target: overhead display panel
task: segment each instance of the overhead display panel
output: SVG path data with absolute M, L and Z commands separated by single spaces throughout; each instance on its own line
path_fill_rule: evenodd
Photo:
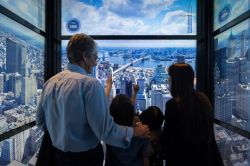
M 196 0 L 155 0 L 151 1 L 117 0 L 62 0 L 62 35 L 72 35 L 76 33 L 85 33 L 91 35 L 196 35 L 196 22 L 197 14 Z
M 248 0 L 214 0 L 214 30 L 216 30 L 231 21 L 245 12 L 250 9 L 250 1 Z

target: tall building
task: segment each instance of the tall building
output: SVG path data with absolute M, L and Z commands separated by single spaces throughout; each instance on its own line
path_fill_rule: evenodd
M 244 57 L 245 55 L 246 49 L 245 51 L 246 46 L 245 48 L 246 41 L 246 37 L 245 30 L 241 33 L 240 40 L 240 51 L 241 51 L 240 55 L 241 53 L 240 57 Z
M 168 90 L 167 89 L 166 84 L 162 84 L 158 85 L 155 84 L 151 86 L 151 106 L 156 106 L 160 108 L 163 113 L 165 112 L 165 105 L 167 101 L 171 98 L 171 96 Z
M 154 73 L 153 80 L 155 84 L 162 84 L 166 83 L 166 80 L 168 76 L 167 72 L 166 74 L 165 66 L 164 66 L 161 64 L 159 64 L 155 69 Z
M 228 54 L 227 58 L 233 58 L 235 56 L 236 48 L 236 39 L 234 35 L 233 34 L 232 29 L 229 37 L 228 40 L 228 45 L 227 50 L 228 48 Z
M 32 97 L 35 97 L 35 95 L 37 91 L 37 86 L 36 77 L 33 75 L 29 76 L 31 77 L 23 77 L 22 80 L 21 87 L 21 91 L 20 100 L 21 104 L 25 104 L 32 103 Z
M 0 93 L 3 93 L 4 91 L 4 85 L 5 81 L 4 77 L 5 77 L 3 73 L 1 73 L 0 76 Z
M 148 106 L 147 103 L 147 99 L 145 91 L 145 77 L 143 76 L 144 77 L 139 77 L 141 78 L 137 79 L 138 87 L 139 85 L 139 90 L 137 95 L 137 99 L 136 101 L 139 106 L 140 110 L 144 111 Z
M 7 38 L 6 41 L 6 73 L 13 73 L 17 72 L 23 76 L 25 76 L 26 65 L 27 59 L 27 49 L 22 45 L 21 44 Z
M 9 91 L 13 92 L 15 97 L 18 98 L 20 96 L 21 92 L 21 80 L 22 78 L 20 74 L 18 73 L 13 73 L 9 75 L 9 82 L 8 80 L 9 87 Z
M 227 49 L 228 48 L 224 47 L 222 48 L 221 48 L 215 51 L 214 53 L 215 55 L 214 54 L 215 58 L 215 62 L 217 62 L 217 65 L 219 69 L 220 73 L 220 78 L 223 79 L 226 77 L 226 65 L 227 53 Z
M 233 102 L 232 97 L 233 97 L 232 94 L 230 94 L 228 86 L 229 86 L 229 82 L 228 80 L 224 80 L 219 83 L 215 84 L 215 99 L 214 103 L 215 111 L 215 118 L 226 122 L 231 123 L 232 117 Z
M 235 92 L 235 88 L 236 86 L 239 82 L 239 61 L 234 58 L 231 58 L 226 60 L 226 76 L 229 81 L 229 87 L 230 93 L 234 93 Z
M 7 162 L 8 163 L 16 158 L 14 158 L 14 152 L 13 154 L 14 148 L 14 140 L 12 139 L 7 139 L 3 141 L 2 149 L 1 154 L 1 158 L 0 156 L 1 161 Z

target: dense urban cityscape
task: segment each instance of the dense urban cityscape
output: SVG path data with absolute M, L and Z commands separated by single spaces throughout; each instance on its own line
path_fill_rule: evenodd
M 214 50 L 215 48 L 214 57 L 215 61 L 214 70 L 214 100 L 215 118 L 247 131 L 250 131 L 250 76 L 250 33 L 249 29 L 250 25 L 250 20 L 247 20 L 236 27 L 235 27 L 217 36 L 214 40 Z M 250 161 L 249 156 L 250 143 L 249 140 L 234 133 L 217 126 L 217 140 L 224 159 L 228 161 L 227 165 L 249 165 Z
M 18 127 L 30 122 L 35 121 L 36 111 L 36 106 L 40 99 L 41 91 L 44 81 L 44 49 L 30 44 L 19 38 L 11 34 L 0 31 L 0 134 Z M 15 160 L 21 162 L 26 162 L 38 149 L 42 136 L 42 132 L 36 127 L 34 127 L 29 130 L 20 133 L 9 139 L 7 139 L 0 143 L 0 165 L 6 165 Z

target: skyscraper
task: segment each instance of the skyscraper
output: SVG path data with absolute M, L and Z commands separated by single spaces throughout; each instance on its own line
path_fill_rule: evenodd
M 20 100 L 21 104 L 25 104 L 32 103 L 32 97 L 35 97 L 35 95 L 37 91 L 37 84 L 36 79 L 34 75 L 29 76 L 31 77 L 24 77 L 22 78 L 21 89 L 21 96 Z
M 17 72 L 23 76 L 25 76 L 26 63 L 27 59 L 27 49 L 22 45 L 21 44 L 7 38 L 6 41 L 6 73 L 13 73 Z
M 148 106 L 147 103 L 145 91 L 145 80 L 144 76 L 140 75 L 142 76 L 138 79 L 137 78 L 138 87 L 139 85 L 139 90 L 137 95 L 137 99 L 136 101 L 140 108 L 140 110 L 144 111 L 147 107 Z
M 228 48 L 225 47 L 221 48 L 217 50 L 215 50 L 214 57 L 215 55 L 215 60 L 219 69 L 220 74 L 220 78 L 223 79 L 226 77 L 226 65 L 227 53 L 227 49 Z
M 166 83 L 166 81 L 168 74 L 166 73 L 165 66 L 164 66 L 161 64 L 159 64 L 155 69 L 153 79 L 155 84 L 162 84 Z
M 165 105 L 167 101 L 171 98 L 171 96 L 168 90 L 167 89 L 166 84 L 162 84 L 158 85 L 155 84 L 151 86 L 151 106 L 156 106 L 160 108 L 163 113 L 165 112 Z

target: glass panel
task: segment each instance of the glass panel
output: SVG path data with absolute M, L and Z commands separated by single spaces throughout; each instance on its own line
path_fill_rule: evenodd
M 214 42 L 214 47 L 215 49 L 214 54 L 215 58 L 214 71 L 214 86 L 215 90 L 214 93 L 215 117 L 220 120 L 224 121 L 240 128 L 250 131 L 250 49 L 250 19 L 249 19 L 234 27 L 215 37 Z
M 70 35 L 81 32 L 91 35 L 196 35 L 196 22 L 197 15 L 196 0 L 160 0 L 150 1 L 146 0 L 142 1 L 126 0 L 127 1 L 119 0 L 78 0 L 62 0 L 62 35 Z
M 222 127 L 217 125 L 216 124 L 214 128 L 215 130 L 215 135 L 216 141 L 218 146 L 225 166 L 249 166 L 250 164 L 250 140 L 233 132 Z
M 0 14 L 0 134 L 4 132 L 15 128 L 35 120 L 36 105 L 39 100 L 41 94 L 41 90 L 43 86 L 44 78 L 44 37 L 41 36 Z
M 216 30 L 234 19 L 239 16 L 245 12 L 250 9 L 250 1 L 248 0 L 214 0 L 214 30 Z
M 45 0 L 1 0 L 0 3 L 0 5 L 4 6 L 4 7 L 21 17 L 35 26 L 39 28 L 44 31 L 45 29 Z
M 6 165 L 13 166 L 21 166 L 25 165 L 34 166 L 36 162 L 37 158 L 37 153 L 40 147 L 40 146 L 42 140 L 43 132 L 40 130 L 35 126 L 16 135 L 12 137 L 1 142 L 0 143 L 0 165 L 3 166 L 8 166 Z
M 98 55 L 100 59 L 96 68 L 92 73 L 92 76 L 97 77 L 104 86 L 104 84 L 109 74 L 112 73 L 114 82 L 111 96 L 121 93 L 125 94 L 131 97 L 132 93 L 132 86 L 136 81 L 139 85 L 140 89 L 137 97 L 136 110 L 139 111 L 145 110 L 148 106 L 153 105 L 158 106 L 164 113 L 165 109 L 165 102 L 171 97 L 167 87 L 167 77 L 168 79 L 167 69 L 170 65 L 176 62 L 186 62 L 190 64 L 195 71 L 196 47 L 196 40 L 122 40 L 97 40 L 98 46 L 99 46 Z M 64 68 L 68 62 L 66 52 L 66 46 L 68 41 L 62 41 L 62 68 Z

